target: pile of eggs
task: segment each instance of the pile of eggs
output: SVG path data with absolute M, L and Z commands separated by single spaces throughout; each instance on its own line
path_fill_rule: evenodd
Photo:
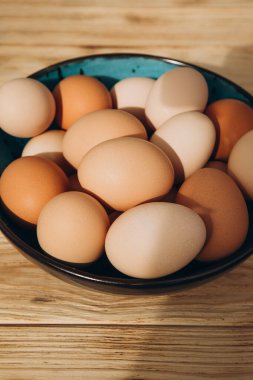
M 5 211 L 13 220 L 24 228 L 36 228 L 38 241 L 43 251 L 56 258 L 71 263 L 86 265 L 98 260 L 104 252 L 113 266 L 125 275 L 145 279 L 158 278 L 178 271 L 195 259 L 204 263 L 222 259 L 236 251 L 244 242 L 248 232 L 249 218 L 246 200 L 253 200 L 253 111 L 247 104 L 235 99 L 222 99 L 208 105 L 208 87 L 205 79 L 200 72 L 190 67 L 177 67 L 156 79 L 140 77 L 126 78 L 116 83 L 110 91 L 97 79 L 83 75 L 70 76 L 60 81 L 52 93 L 42 83 L 30 78 L 15 79 L 4 84 L 0 89 L 0 125 L 3 131 L 13 136 L 30 139 L 23 149 L 22 156 L 9 164 L 2 173 L 0 184 L 1 202 Z M 59 129 L 49 128 L 55 119 Z

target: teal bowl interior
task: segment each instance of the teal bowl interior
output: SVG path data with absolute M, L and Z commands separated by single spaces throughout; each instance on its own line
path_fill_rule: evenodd
M 64 279 L 88 286 L 98 287 L 104 290 L 112 290 L 117 288 L 135 290 L 143 289 L 147 290 L 184 288 L 207 280 L 231 268 L 250 255 L 253 248 L 253 231 L 250 230 L 246 242 L 237 252 L 225 259 L 208 265 L 203 265 L 193 262 L 182 270 L 172 275 L 155 280 L 141 280 L 129 278 L 121 274 L 112 268 L 104 256 L 97 262 L 87 267 L 83 267 L 65 263 L 51 257 L 42 251 L 38 245 L 35 233 L 21 229 L 10 221 L 0 208 L 0 225 L 3 232 L 10 240 L 25 256 L 41 265 L 48 271 Z M 106 54 L 78 58 L 53 65 L 29 76 L 38 80 L 44 84 L 52 91 L 60 80 L 71 75 L 83 74 L 95 77 L 104 83 L 109 90 L 117 81 L 125 78 L 139 76 L 157 78 L 164 73 L 178 66 L 188 65 L 197 69 L 205 76 L 209 89 L 209 103 L 222 98 L 233 98 L 238 99 L 253 107 L 253 100 L 251 95 L 234 83 L 212 72 L 187 63 L 161 57 L 133 54 Z M 20 156 L 23 148 L 28 139 L 22 139 L 13 137 L 0 130 L 0 174 L 11 161 Z M 54 122 L 50 128 L 56 130 L 57 126 Z M 249 208 L 251 214 L 252 205 L 248 204 Z

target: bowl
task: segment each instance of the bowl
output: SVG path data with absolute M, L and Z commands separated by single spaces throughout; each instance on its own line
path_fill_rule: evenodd
M 0 226 L 3 233 L 18 250 L 27 258 L 40 266 L 48 272 L 63 280 L 86 287 L 91 287 L 98 290 L 120 293 L 129 293 L 133 294 L 146 293 L 168 292 L 188 288 L 210 280 L 233 268 L 250 256 L 253 250 L 253 225 L 251 225 L 246 241 L 241 248 L 228 257 L 219 261 L 207 264 L 202 264 L 194 261 L 181 270 L 171 275 L 158 279 L 150 280 L 134 279 L 121 274 L 113 268 L 104 255 L 95 263 L 88 266 L 74 265 L 53 258 L 42 251 L 38 244 L 35 232 L 22 229 L 11 221 L 5 214 L 1 204 L 0 209 Z M 55 64 L 33 74 L 29 77 L 39 80 L 52 90 L 61 79 L 74 74 L 84 74 L 95 77 L 101 81 L 110 89 L 117 81 L 127 77 L 142 76 L 156 78 L 175 67 L 187 65 L 200 71 L 206 79 L 209 87 L 209 103 L 222 98 L 236 98 L 253 107 L 253 97 L 239 86 L 227 79 L 213 72 L 188 63 L 167 58 L 140 54 L 103 54 L 77 58 Z M 28 139 L 19 139 L 8 135 L 0 129 L 0 174 L 11 161 L 20 156 L 23 147 Z M 253 212 L 252 201 L 247 206 L 252 217 Z M 52 128 L 57 128 L 53 123 Z

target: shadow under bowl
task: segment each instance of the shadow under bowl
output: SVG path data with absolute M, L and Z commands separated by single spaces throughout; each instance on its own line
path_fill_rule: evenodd
M 167 292 L 189 288 L 210 280 L 231 269 L 250 256 L 253 250 L 253 225 L 251 224 L 246 241 L 240 249 L 228 257 L 216 262 L 205 264 L 194 261 L 181 270 L 173 274 L 159 279 L 151 280 L 136 279 L 125 276 L 113 268 L 104 255 L 96 262 L 88 266 L 82 266 L 68 263 L 55 259 L 44 252 L 40 248 L 34 231 L 22 229 L 12 221 L 4 211 L 1 204 L 0 209 L 0 227 L 5 236 L 10 240 L 25 257 L 39 265 L 48 272 L 63 280 L 86 287 L 90 287 L 99 290 L 117 293 L 144 294 Z M 104 83 L 109 90 L 117 81 L 125 78 L 139 76 L 150 77 L 155 79 L 164 73 L 178 66 L 190 66 L 200 71 L 206 79 L 209 87 L 209 103 L 222 98 L 233 98 L 238 99 L 253 107 L 253 97 L 239 86 L 224 77 L 205 69 L 188 63 L 167 58 L 140 54 L 103 54 L 77 58 L 55 64 L 33 74 L 30 77 L 40 81 L 52 90 L 60 80 L 71 75 L 83 74 L 95 77 Z M 23 148 L 28 139 L 22 139 L 13 137 L 0 130 L 0 174 L 11 161 L 20 157 Z M 253 205 L 249 202 L 248 207 L 251 219 L 253 214 Z M 52 128 L 58 128 L 53 122 Z

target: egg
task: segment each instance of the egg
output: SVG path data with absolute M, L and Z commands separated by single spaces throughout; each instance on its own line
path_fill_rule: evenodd
M 102 142 L 114 138 L 126 136 L 132 136 L 147 139 L 147 134 L 145 128 L 139 120 L 125 111 L 110 109 L 96 111 L 84 116 L 71 126 L 67 131 L 63 141 L 63 153 L 66 159 L 77 169 L 84 155 L 92 148 Z
M 112 102 L 110 93 L 104 85 L 95 78 L 83 75 L 73 75 L 61 80 L 55 88 L 53 92 L 56 104 L 56 118 L 59 125 L 62 128 L 66 130 L 81 117 L 91 112 L 102 109 L 111 108 L 112 106 Z
M 29 78 L 18 78 L 4 83 L 0 88 L 0 126 L 4 131 L 13 136 L 25 138 L 36 136 L 44 131 L 49 127 L 53 120 L 55 115 L 55 104 L 53 96 L 46 86 L 36 80 Z
M 181 183 L 186 178 L 205 165 L 209 158 L 213 150 L 216 136 L 215 133 L 215 129 L 210 119 L 202 113 L 195 111 L 185 112 L 172 117 L 159 127 L 153 135 L 150 141 L 160 147 L 164 151 L 171 161 L 173 165 L 175 173 L 175 183 Z
M 22 152 L 22 157 L 38 155 L 41 157 L 47 158 L 53 161 L 63 169 L 67 175 L 73 172 L 73 167 L 68 163 L 64 157 L 62 152 L 63 146 L 63 140 L 65 132 L 61 130 L 51 130 L 43 133 L 30 139 L 25 146 Z
M 75 173 L 68 178 L 69 182 L 68 187 L 68 191 L 77 191 L 86 193 L 85 189 L 82 187 L 78 179 L 77 174 L 78 173 Z M 104 207 L 108 215 L 110 214 L 115 211 L 109 207 L 105 207 L 107 206 Z
M 8 165 L 2 174 L 1 181 L 1 197 L 4 204 L 8 211 L 17 217 L 17 222 L 20 220 L 32 224 L 36 224 L 40 213 L 44 205 L 52 198 L 58 194 L 67 190 L 68 186 L 68 180 L 64 172 L 54 163 L 46 159 L 34 156 L 19 158 Z
M 121 214 L 112 224 L 107 234 L 105 244 L 105 248 L 107 256 L 112 265 L 121 272 L 129 276 L 138 278 L 147 279 L 157 278 L 168 275 L 177 271 L 185 266 L 194 259 L 204 245 L 206 235 L 206 231 L 204 223 L 200 217 L 193 211 L 188 208 L 176 204 L 161 202 L 152 202 L 145 204 L 139 205 Z
M 241 137 L 234 146 L 229 157 L 228 164 L 228 172 L 237 183 L 247 198 L 253 200 L 253 130 L 251 130 Z
M 208 98 L 208 87 L 205 79 L 200 72 L 190 67 L 177 67 L 159 77 L 153 86 L 148 96 L 145 111 L 147 119 L 152 126 L 157 129 L 170 118 L 180 113 L 190 111 L 203 111 L 206 106 Z
M 37 233 L 38 241 L 42 249 L 50 255 L 58 259 L 73 263 L 84 264 L 90 263 L 98 259 L 103 252 L 106 233 L 109 226 L 109 219 L 104 209 L 101 204 L 89 195 L 79 192 L 68 192 L 58 195 L 49 201 L 43 208 L 39 217 L 37 228 Z
M 172 187 L 174 179 L 174 173 L 172 165 L 170 161 L 164 153 L 155 145 L 145 140 L 132 137 L 122 137 L 103 142 L 93 148 L 84 156 L 78 169 L 78 178 L 82 187 L 109 206 L 118 211 L 124 211 L 140 203 L 146 202 L 166 195 Z
M 225 173 L 227 173 L 227 164 L 224 162 L 218 160 L 214 160 L 212 161 L 208 161 L 206 165 L 204 166 L 207 168 L 213 168 L 223 171 Z
M 253 129 L 253 109 L 249 106 L 241 101 L 236 99 L 223 99 L 215 102 L 209 105 L 206 110 L 206 114 L 213 122 L 215 126 L 217 133 L 217 138 L 216 145 L 214 153 L 214 158 L 217 160 L 227 161 L 233 147 L 238 140 L 242 136 L 249 131 Z
M 148 96 L 156 80 L 150 78 L 144 77 L 132 77 L 130 78 L 125 78 L 118 82 L 112 87 L 111 92 L 112 99 L 114 108 L 121 109 L 128 112 L 132 114 L 136 117 L 145 125 L 146 121 L 145 112 L 145 107 Z
M 199 254 L 197 259 L 201 261 L 212 261 L 221 259 L 231 254 L 239 248 L 243 243 L 248 232 L 249 218 L 246 204 L 241 192 L 233 180 L 226 174 L 220 170 L 211 168 L 203 168 L 196 172 L 183 183 L 178 192 L 176 199 L 177 203 L 190 208 L 199 214 L 205 222 L 207 233 L 206 244 Z

